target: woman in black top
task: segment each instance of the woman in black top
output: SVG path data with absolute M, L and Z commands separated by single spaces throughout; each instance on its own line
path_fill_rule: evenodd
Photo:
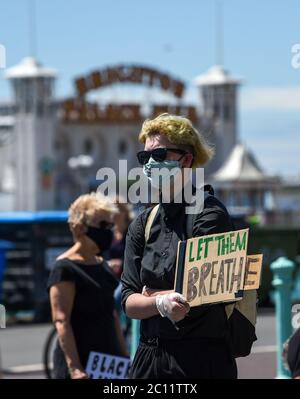
M 89 377 L 84 373 L 90 351 L 122 356 L 129 356 L 115 309 L 113 293 L 119 283 L 104 259 L 96 255 L 109 248 L 113 237 L 112 228 L 112 219 L 116 211 L 116 207 L 107 200 L 93 193 L 79 197 L 71 206 L 69 210 L 69 223 L 74 239 L 74 245 L 57 259 L 55 266 L 50 275 L 48 283 L 53 318 L 59 337 L 59 341 L 54 354 L 54 372 L 55 378 L 63 379 L 67 378 L 82 379 Z
M 174 201 L 169 203 L 161 201 L 159 208 L 151 226 L 148 239 L 145 238 L 145 227 L 151 210 L 146 210 L 133 221 L 128 230 L 122 279 L 122 307 L 129 317 L 141 320 L 141 333 L 140 342 L 130 372 L 130 378 L 237 378 L 237 369 L 229 338 L 229 328 L 224 304 L 204 305 L 190 309 L 187 299 L 173 292 L 178 241 L 187 239 L 187 216 L 185 212 L 187 204 Z M 167 114 L 163 114 L 153 120 L 149 120 L 144 123 L 140 137 L 146 148 L 137 156 L 152 184 L 161 184 L 152 180 L 152 169 L 175 167 L 179 169 L 203 165 L 212 155 L 209 147 L 187 119 Z M 223 204 L 212 195 L 205 200 L 203 211 L 195 217 L 192 235 L 197 236 L 219 233 L 232 230 L 231 220 Z M 177 187 L 173 185 L 175 193 Z

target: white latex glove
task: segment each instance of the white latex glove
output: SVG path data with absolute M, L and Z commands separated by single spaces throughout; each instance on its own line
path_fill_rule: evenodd
M 163 295 L 157 295 L 156 298 L 156 306 L 158 310 L 162 317 L 167 317 L 173 322 L 175 322 L 171 319 L 172 307 L 172 303 L 175 302 L 181 303 L 183 304 L 187 304 L 187 301 L 185 297 L 181 294 L 174 292 L 176 293 L 172 293 Z

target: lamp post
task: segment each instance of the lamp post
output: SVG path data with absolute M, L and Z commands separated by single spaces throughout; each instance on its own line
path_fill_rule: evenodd
M 295 303 L 300 303 L 300 255 L 298 255 L 295 259 L 297 269 L 295 279 L 294 288 L 292 294 L 292 302 Z
M 292 274 L 295 266 L 293 262 L 284 257 L 280 257 L 270 265 L 273 273 L 273 279 L 272 284 L 275 288 L 276 321 L 277 345 L 277 378 L 289 378 L 290 376 L 289 372 L 283 366 L 282 356 L 283 344 L 288 339 L 292 332 L 291 319 L 291 298 L 292 278 Z

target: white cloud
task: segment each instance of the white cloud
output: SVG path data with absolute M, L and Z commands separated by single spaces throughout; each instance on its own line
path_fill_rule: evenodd
M 300 111 L 300 86 L 294 86 L 292 87 L 261 87 L 246 89 L 241 90 L 241 110 L 248 110 L 271 109 L 285 111 Z

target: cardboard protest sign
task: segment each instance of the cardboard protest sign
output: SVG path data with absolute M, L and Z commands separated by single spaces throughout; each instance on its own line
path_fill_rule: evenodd
M 257 254 L 259 255 L 248 255 L 247 258 L 246 268 L 245 273 L 244 290 L 249 290 L 258 289 L 260 285 L 262 268 L 263 255 L 261 254 Z
M 177 253 L 177 265 L 175 283 L 175 291 L 183 294 L 187 299 L 191 307 L 198 306 L 203 304 L 236 301 L 242 299 L 244 289 L 257 289 L 259 285 L 262 261 L 262 255 L 252 255 L 247 257 L 247 249 L 249 229 L 236 231 L 193 238 L 179 243 Z
M 123 379 L 128 378 L 128 374 L 131 364 L 131 360 L 128 358 L 110 355 L 104 353 L 90 352 L 86 368 L 86 372 L 90 379 Z

